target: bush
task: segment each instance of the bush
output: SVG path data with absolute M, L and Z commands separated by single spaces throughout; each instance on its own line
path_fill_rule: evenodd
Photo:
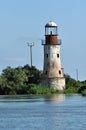
M 82 91 L 86 90 L 86 85 L 83 86 L 82 86 L 78 89 L 78 93 L 82 93 Z
M 64 91 L 65 94 L 76 93 L 77 93 L 77 89 L 73 87 L 70 87 Z
M 84 96 L 86 96 L 86 89 L 82 91 L 81 94 Z
M 13 91 L 14 93 L 19 94 L 28 94 L 28 90 L 29 90 L 28 86 L 24 84 L 19 84 L 15 86 L 14 85 Z

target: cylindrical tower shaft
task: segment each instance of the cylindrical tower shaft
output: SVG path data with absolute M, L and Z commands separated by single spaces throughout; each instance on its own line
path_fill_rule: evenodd
M 63 77 L 63 72 L 61 68 L 60 53 L 60 46 L 58 45 L 46 45 L 45 43 L 44 48 L 44 70 L 43 68 L 44 72 L 44 76 L 47 77 L 51 78 L 52 76 L 52 78 L 55 77 Z

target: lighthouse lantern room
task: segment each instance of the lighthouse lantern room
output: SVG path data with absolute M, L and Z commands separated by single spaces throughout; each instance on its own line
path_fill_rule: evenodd
M 61 40 L 58 39 L 58 35 L 57 31 L 58 27 L 57 24 L 51 21 L 45 25 L 45 43 L 43 44 L 44 46 L 44 61 L 43 76 L 42 83 L 44 86 L 48 86 L 48 87 L 60 90 L 64 90 L 65 88 L 65 83 L 64 70 L 61 66 L 60 54 L 60 50 Z

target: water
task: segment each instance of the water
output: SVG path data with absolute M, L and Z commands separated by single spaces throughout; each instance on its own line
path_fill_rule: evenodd
M 58 95 L 46 96 L 32 96 L 24 97 L 26 96 L 20 97 L 10 97 L 0 96 L 0 130 L 86 130 L 86 97 L 82 97 L 81 95 L 73 95 L 69 96 L 62 94 Z

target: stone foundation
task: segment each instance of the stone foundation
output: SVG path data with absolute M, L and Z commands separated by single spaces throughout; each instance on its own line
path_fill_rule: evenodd
M 65 88 L 65 78 L 63 77 L 59 77 L 57 78 L 47 78 L 42 80 L 42 85 L 45 86 L 55 89 L 60 90 L 64 90 Z

